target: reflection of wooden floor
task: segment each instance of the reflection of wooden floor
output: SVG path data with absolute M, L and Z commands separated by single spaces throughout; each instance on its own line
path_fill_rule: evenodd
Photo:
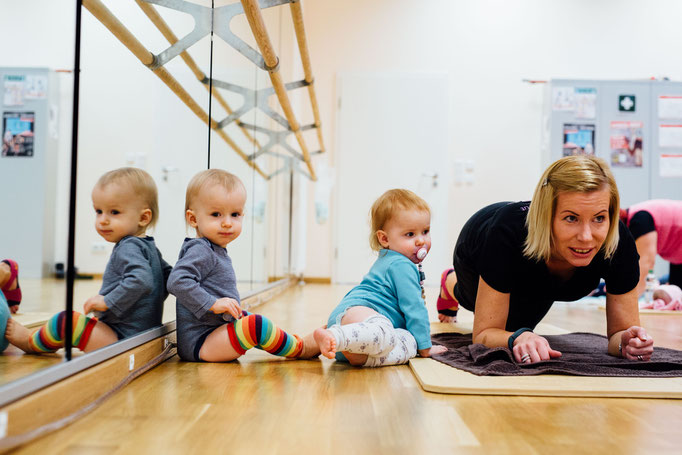
M 465 452 L 470 453 L 678 453 L 682 442 L 682 404 L 678 400 L 442 395 L 423 391 L 407 366 L 367 369 L 354 368 L 327 360 L 303 361 L 283 361 L 257 351 L 248 353 L 243 360 L 229 364 L 191 364 L 172 359 L 143 376 L 88 416 L 68 428 L 34 442 L 17 453 L 163 453 L 275 453 L 318 454 L 347 453 L 396 454 Z M 260 312 L 273 318 L 282 327 L 302 334 L 325 322 L 327 314 L 349 288 L 329 285 L 309 285 L 292 289 L 284 296 L 259 308 Z M 545 322 L 573 331 L 605 331 L 604 313 L 593 306 L 556 305 Z M 642 317 L 642 321 L 659 345 L 682 348 L 678 318 Z M 435 288 L 426 291 L 434 302 Z
M 66 295 L 65 280 L 49 279 L 37 279 L 21 278 L 21 284 L 23 297 L 19 312 L 14 317 L 16 321 L 27 327 L 35 327 L 41 325 L 57 312 L 64 310 Z M 13 381 L 58 363 L 62 362 L 61 350 L 54 354 L 36 356 L 32 355 L 25 355 L 18 349 L 11 346 L 0 355 L 0 385 Z M 97 294 L 102 284 L 101 278 L 93 280 L 76 280 L 74 287 L 74 309 L 81 312 L 83 304 L 87 298 Z M 175 319 L 175 299 L 171 296 L 166 302 L 164 310 L 164 323 Z M 80 354 L 74 352 L 74 356 Z
M 10 345 L 0 356 L 0 385 L 10 382 L 36 372 L 42 369 L 62 362 L 62 356 L 59 354 L 50 354 L 37 356 L 33 355 L 24 355 L 23 351 Z

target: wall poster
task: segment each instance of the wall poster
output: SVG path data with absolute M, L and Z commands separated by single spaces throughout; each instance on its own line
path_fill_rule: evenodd
M 595 124 L 563 124 L 563 156 L 580 155 L 595 155 Z
M 643 163 L 643 122 L 639 121 L 613 121 L 609 124 L 611 128 L 610 135 L 611 165 L 615 167 L 642 167 Z
M 34 152 L 35 112 L 4 112 L 2 118 L 2 157 L 32 157 Z
M 19 106 L 24 104 L 24 94 L 25 76 L 21 75 L 5 75 L 3 83 L 3 104 L 6 106 Z

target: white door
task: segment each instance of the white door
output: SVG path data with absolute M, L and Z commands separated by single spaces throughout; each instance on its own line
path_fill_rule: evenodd
M 449 108 L 448 79 L 446 74 L 416 73 L 342 73 L 337 76 L 338 100 L 337 106 L 336 185 L 334 283 L 358 283 L 377 257 L 369 248 L 369 210 L 375 199 L 390 188 L 406 188 L 415 192 L 427 201 L 431 208 L 432 248 L 424 263 L 427 284 L 438 284 L 441 271 L 452 263 L 452 245 L 445 244 L 449 206 L 447 197 L 450 180 L 450 161 L 448 157 L 448 118 Z

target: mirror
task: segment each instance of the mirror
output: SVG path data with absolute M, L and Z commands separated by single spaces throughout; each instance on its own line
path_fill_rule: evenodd
M 8 190 L 4 209 L 16 221 L 0 225 L 1 243 L 0 259 L 10 258 L 17 261 L 22 298 L 15 320 L 27 326 L 37 324 L 65 307 L 65 281 L 55 278 L 55 264 L 66 260 L 67 218 L 61 214 L 68 213 L 71 121 L 72 74 L 54 70 L 73 67 L 74 7 L 70 2 L 43 2 L 40 15 L 33 13 L 30 6 L 18 1 L 3 3 L 0 19 L 0 36 L 5 43 L 18 42 L 15 37 L 22 36 L 20 46 L 4 46 L 0 56 L 0 82 L 2 86 L 0 101 L 2 146 L 0 157 L 0 179 Z M 26 356 L 17 348 L 11 346 L 0 355 L 0 386 L 63 361 L 61 355 Z M 55 21 L 54 17 L 63 17 L 65 21 Z M 51 46 L 45 46 L 47 36 Z
M 242 235 L 227 247 L 236 272 L 240 294 L 256 290 L 274 279 L 286 276 L 289 272 L 290 208 L 292 173 L 287 171 L 266 180 L 264 171 L 282 168 L 282 157 L 266 154 L 254 160 L 263 175 L 253 168 L 216 132 L 209 133 L 207 125 L 125 47 L 103 24 L 84 8 L 82 16 L 75 263 L 79 278 L 74 283 L 74 310 L 82 312 L 84 302 L 100 290 L 103 275 L 114 245 L 99 236 L 95 229 L 95 213 L 91 196 L 93 187 L 102 173 L 128 165 L 146 170 L 154 178 L 158 190 L 160 215 L 156 227 L 149 231 L 164 259 L 171 265 L 175 262 L 184 238 L 194 236 L 194 232 L 185 226 L 184 213 L 185 190 L 191 176 L 208 167 L 225 169 L 239 176 L 248 191 Z M 37 33 L 2 64 L 73 68 L 75 15 L 73 1 L 49 1 L 36 19 L 29 11 L 35 7 L 16 2 L 3 5 L 2 36 L 18 34 L 39 20 L 55 46 L 45 46 L 45 35 Z M 54 240 L 48 249 L 53 256 L 45 261 L 51 268 L 57 262 L 66 262 L 73 83 L 73 73 L 45 70 L 61 84 L 49 86 L 56 92 L 48 113 L 58 116 L 54 162 L 48 166 L 54 175 L 54 190 L 27 187 L 25 192 L 33 198 L 54 194 L 53 213 L 48 208 L 44 212 L 55 217 L 53 222 L 31 223 L 32 227 L 48 229 Z M 187 51 L 196 67 L 215 81 L 222 81 L 254 91 L 270 86 L 268 75 L 220 39 L 204 37 Z M 34 278 L 22 268 L 21 281 L 24 297 L 22 309 L 43 321 L 64 308 L 65 281 L 52 278 L 53 268 Z M 158 54 L 171 46 L 136 2 L 131 0 L 124 2 L 107 2 L 106 6 L 151 53 Z M 163 65 L 196 103 L 197 108 L 219 122 L 229 115 L 215 95 L 209 102 L 209 92 L 180 56 Z M 245 155 L 253 154 L 270 139 L 257 128 L 274 128 L 274 122 L 260 110 L 252 109 L 239 118 L 251 128 L 239 128 L 236 122 L 226 126 L 223 131 Z M 48 355 L 0 355 L 0 385 L 62 361 L 60 352 Z M 180 38 L 190 32 L 195 24 L 192 17 L 184 13 L 157 6 L 156 10 Z M 244 16 L 233 19 L 232 31 L 257 49 Z M 234 111 L 244 103 L 243 96 L 216 86 L 212 87 Z M 264 12 L 278 54 L 279 16 L 285 12 Z M 171 295 L 164 303 L 163 323 L 175 320 L 175 299 Z M 15 158 L 2 157 L 0 173 L 13 172 L 4 162 Z M 46 119 L 41 128 L 52 134 Z M 193 2 L 210 8 L 211 1 Z M 3 227 L 17 230 L 17 224 Z M 29 258 L 18 256 L 24 264 Z

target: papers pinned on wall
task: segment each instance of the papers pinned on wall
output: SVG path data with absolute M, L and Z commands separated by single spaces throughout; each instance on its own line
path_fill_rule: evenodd
M 563 148 L 563 156 L 580 155 L 595 155 L 595 124 L 563 124 L 564 141 Z
M 658 119 L 682 119 L 682 96 L 664 95 L 658 96 Z
M 24 94 L 25 76 L 21 75 L 4 75 L 4 89 L 3 104 L 6 106 L 20 106 L 24 104 Z
M 47 97 L 48 79 L 46 75 L 26 75 L 25 93 L 24 94 L 26 99 L 46 99 Z
M 612 121 L 610 125 L 611 128 L 610 135 L 611 163 L 613 167 L 642 167 L 643 163 L 643 122 L 639 121 Z
M 682 177 L 682 154 L 661 154 L 659 158 L 659 173 L 660 177 Z
M 682 148 L 682 124 L 660 124 L 659 127 L 659 147 L 666 148 Z
M 575 110 L 575 92 L 574 87 L 552 87 L 552 109 L 558 111 L 571 111 Z
M 595 88 L 575 88 L 575 114 L 576 118 L 589 119 L 594 119 L 596 116 L 596 108 L 597 92 Z

